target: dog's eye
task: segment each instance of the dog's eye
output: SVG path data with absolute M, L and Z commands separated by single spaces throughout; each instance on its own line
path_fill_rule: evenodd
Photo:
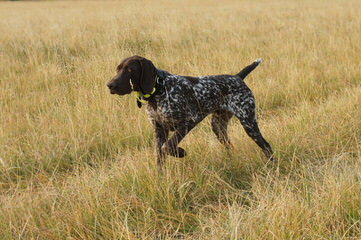
M 132 72 L 132 69 L 131 68 L 127 68 L 128 73 L 129 72 Z

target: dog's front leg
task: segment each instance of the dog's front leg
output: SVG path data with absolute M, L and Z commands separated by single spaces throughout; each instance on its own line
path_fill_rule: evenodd
M 165 155 L 162 149 L 163 144 L 166 142 L 169 134 L 169 129 L 164 127 L 160 124 L 157 122 L 154 123 L 155 128 L 155 132 L 157 145 L 157 164 L 159 169 L 161 170 L 164 163 L 165 157 Z
M 180 142 L 186 135 L 195 125 L 196 124 L 191 124 L 186 125 L 180 125 L 182 126 L 176 128 L 175 131 L 174 135 L 163 145 L 162 150 L 163 154 L 168 154 L 175 157 L 182 158 L 186 156 L 186 151 L 182 148 L 177 146 Z

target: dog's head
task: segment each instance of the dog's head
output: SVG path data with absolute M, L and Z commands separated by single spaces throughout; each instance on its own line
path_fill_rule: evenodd
M 115 94 L 122 95 L 128 94 L 134 91 L 140 92 L 142 94 L 150 94 L 152 91 L 155 83 L 156 69 L 151 61 L 139 56 L 134 56 L 124 59 L 117 67 L 117 73 L 107 85 L 110 90 L 111 94 Z

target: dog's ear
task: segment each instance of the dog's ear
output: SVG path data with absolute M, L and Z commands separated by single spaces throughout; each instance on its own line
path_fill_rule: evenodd
M 153 90 L 153 89 L 155 82 L 156 73 L 156 69 L 152 62 L 144 58 L 140 60 L 139 61 L 141 68 L 140 80 L 139 82 L 140 86 L 139 86 L 143 94 L 150 94 Z

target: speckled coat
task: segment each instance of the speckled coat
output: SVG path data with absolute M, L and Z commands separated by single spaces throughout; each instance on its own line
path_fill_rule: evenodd
M 158 69 L 154 67 L 153 76 L 155 80 L 152 84 L 156 91 L 148 97 L 142 99 L 148 101 L 147 110 L 148 114 L 151 121 L 154 126 L 157 140 L 158 166 L 162 167 L 166 154 L 178 157 L 184 157 L 186 154 L 185 150 L 177 146 L 187 133 L 207 116 L 212 113 L 212 129 L 219 141 L 230 149 L 231 145 L 227 132 L 228 122 L 234 114 L 240 121 L 248 135 L 260 146 L 267 157 L 272 160 L 273 156 L 273 152 L 271 147 L 268 142 L 264 139 L 258 127 L 255 111 L 255 99 L 251 91 L 245 83 L 244 78 L 261 63 L 260 59 L 254 62 L 235 75 L 221 75 L 194 77 L 182 76 L 177 75 Z M 169 131 L 174 131 L 173 137 L 168 138 Z M 116 87 L 107 85 L 108 87 L 116 92 Z M 142 92 L 141 86 L 135 90 Z M 142 85 L 141 79 L 138 85 Z M 141 106 L 140 101 L 137 106 Z M 136 84 L 131 82 L 131 85 Z
M 160 91 L 148 100 L 149 104 L 147 110 L 151 121 L 160 123 L 164 127 L 174 130 L 180 125 L 185 126 L 192 126 L 203 120 L 208 115 L 220 111 L 227 111 L 231 113 L 236 114 L 243 119 L 247 119 L 254 116 L 255 103 L 253 95 L 242 79 L 238 76 L 225 75 L 209 76 L 205 76 L 194 78 L 170 74 L 163 71 L 159 71 L 164 77 L 156 84 Z

